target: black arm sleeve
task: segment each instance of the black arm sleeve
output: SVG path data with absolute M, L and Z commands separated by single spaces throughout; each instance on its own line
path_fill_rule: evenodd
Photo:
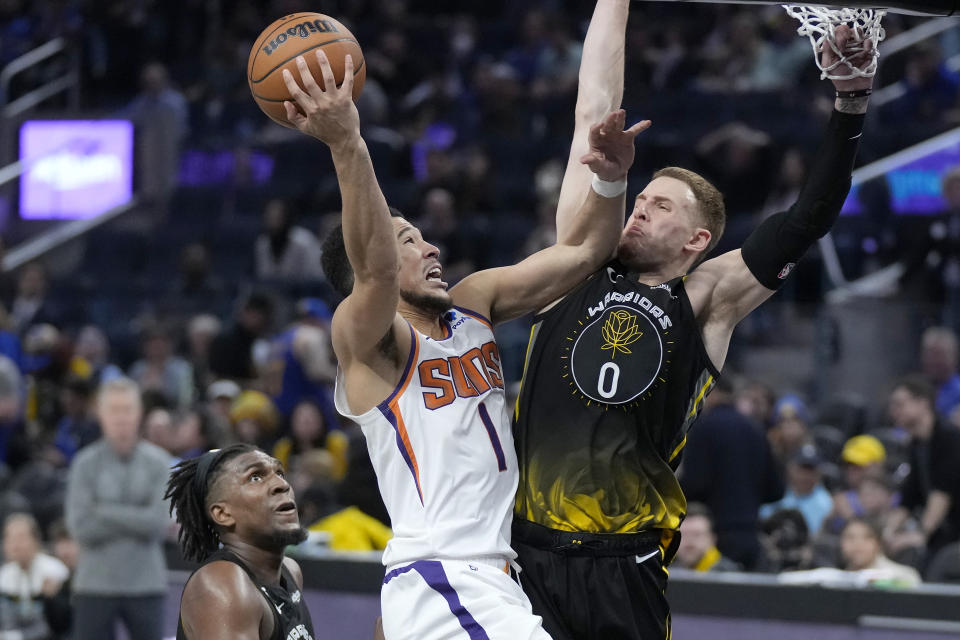
M 779 288 L 796 263 L 815 241 L 828 232 L 835 222 L 849 191 L 853 166 L 858 148 L 864 120 L 864 114 L 845 114 L 834 110 L 829 123 L 826 135 L 818 150 L 805 183 L 795 203 L 788 211 L 775 214 L 761 223 L 745 242 L 742 248 L 742 256 L 747 266 L 760 283 L 772 290 Z

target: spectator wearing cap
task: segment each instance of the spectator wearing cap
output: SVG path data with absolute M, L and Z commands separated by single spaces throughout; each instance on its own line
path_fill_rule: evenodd
M 681 485 L 688 500 L 703 503 L 714 516 L 712 522 L 719 548 L 723 554 L 749 570 L 755 569 L 762 560 L 758 515 L 760 505 L 780 499 L 785 491 L 779 467 L 760 425 L 739 412 L 733 405 L 733 395 L 728 376 L 719 379 L 714 390 L 706 399 L 704 414 L 689 433 L 680 474 Z
M 811 444 L 805 444 L 792 457 L 787 468 L 787 489 L 783 498 L 776 502 L 761 506 L 760 517 L 765 520 L 778 511 L 789 509 L 796 509 L 802 514 L 810 536 L 816 535 L 833 508 L 833 501 L 829 493 L 821 482 L 819 467 L 821 460 L 816 448 Z
M 337 414 L 332 401 L 331 390 L 336 374 L 336 361 L 332 347 L 330 332 L 330 322 L 332 314 L 327 304 L 320 298 L 306 298 L 299 301 L 296 308 L 297 318 L 291 326 L 272 341 L 268 365 L 276 390 L 273 399 L 278 410 L 289 421 L 294 409 L 301 401 L 308 400 L 320 408 L 327 428 L 338 426 Z
M 686 515 L 680 527 L 681 537 L 675 560 L 678 566 L 700 572 L 719 571 L 736 571 L 741 569 L 737 563 L 723 556 L 716 545 L 717 540 L 712 528 L 712 520 L 709 509 L 700 503 L 689 503 L 687 509 Z
M 273 402 L 266 394 L 258 391 L 248 390 L 241 393 L 233 402 L 230 412 L 230 419 L 233 430 L 233 436 L 236 441 L 252 444 L 264 449 L 268 448 L 268 443 L 272 441 L 279 426 L 280 417 Z
M 794 394 L 785 394 L 776 403 L 773 410 L 773 422 L 768 434 L 772 448 L 782 463 L 788 463 L 810 438 L 809 426 L 810 422 L 810 414 L 804 401 L 798 396 Z
M 911 546 L 925 546 L 932 552 L 960 538 L 960 430 L 945 425 L 935 411 L 935 390 L 922 376 L 914 375 L 901 379 L 894 388 L 890 396 L 888 409 L 893 422 L 906 430 L 910 437 L 909 450 L 910 472 L 902 487 L 902 505 L 884 532 L 887 543 L 895 550 Z M 919 527 L 913 531 L 899 531 L 911 515 L 918 519 Z
M 923 374 L 936 390 L 935 408 L 942 418 L 949 418 L 951 414 L 960 404 L 960 375 L 957 370 L 958 364 L 958 340 L 954 331 L 947 327 L 930 327 L 924 331 L 921 341 L 921 367 Z
M 837 533 L 850 518 L 867 516 L 867 507 L 861 500 L 861 487 L 868 478 L 883 478 L 884 472 L 883 464 L 886 458 L 886 453 L 882 443 L 873 436 L 864 434 L 852 437 L 845 444 L 841 453 L 841 459 L 844 465 L 845 489 L 833 494 L 834 508 L 829 518 L 830 530 Z M 865 490 L 872 500 L 872 486 Z M 887 506 L 891 506 L 889 498 Z

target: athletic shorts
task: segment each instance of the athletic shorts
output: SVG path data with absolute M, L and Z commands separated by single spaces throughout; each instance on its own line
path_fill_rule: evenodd
M 630 534 L 596 534 L 563 532 L 515 518 L 513 526 L 512 544 L 522 568 L 521 583 L 532 604 L 533 612 L 543 618 L 543 626 L 554 640 L 669 640 L 671 636 L 670 612 L 665 593 L 668 575 L 666 566 L 672 558 L 679 543 L 679 532 L 660 530 Z
M 485 559 L 481 560 L 423 560 L 391 568 L 385 575 L 381 592 L 381 610 L 385 640 L 551 640 L 541 625 L 541 619 L 532 613 L 530 602 L 516 580 L 516 574 L 505 560 Z

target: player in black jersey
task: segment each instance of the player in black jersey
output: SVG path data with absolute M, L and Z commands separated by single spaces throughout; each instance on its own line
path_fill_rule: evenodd
M 677 530 L 685 514 L 686 501 L 676 477 L 686 437 L 722 367 L 734 326 L 775 291 L 808 247 L 831 228 L 847 196 L 872 78 L 833 81 L 838 93 L 828 131 L 795 205 L 763 222 L 740 249 L 709 260 L 687 274 L 717 244 L 726 218 L 721 194 L 699 174 L 671 166 L 658 172 L 635 200 L 614 259 L 587 281 L 535 317 L 516 411 L 514 433 L 520 471 L 512 541 L 522 568 L 521 581 L 546 629 L 555 640 L 669 639 L 671 630 L 666 591 L 668 565 L 680 540 Z M 623 92 L 624 36 L 629 0 L 599 0 L 586 37 L 581 63 L 575 134 L 557 212 L 558 239 L 563 240 L 590 175 L 582 169 L 582 157 L 591 155 L 596 132 L 588 128 L 598 115 L 619 107 Z M 849 28 L 837 28 L 841 52 L 848 45 Z M 825 68 L 837 58 L 829 48 L 822 55 Z M 625 185 L 594 184 L 597 189 L 613 191 Z M 863 55 L 852 64 L 866 64 Z
M 314 640 L 311 619 L 302 595 L 302 574 L 296 562 L 284 556 L 286 546 L 303 542 L 307 534 L 301 526 L 292 491 L 285 478 L 280 462 L 251 445 L 238 444 L 180 463 L 171 474 L 166 493 L 181 529 L 179 537 L 185 558 L 203 563 L 187 580 L 181 600 L 178 640 Z

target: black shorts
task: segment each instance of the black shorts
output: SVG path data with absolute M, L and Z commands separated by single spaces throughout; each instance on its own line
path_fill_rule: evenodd
M 545 630 L 556 640 L 669 640 L 671 636 L 670 610 L 665 595 L 668 573 L 665 567 L 672 558 L 679 543 L 679 532 L 655 530 L 633 534 L 594 534 L 557 531 L 524 520 L 514 519 L 511 544 L 517 552 L 521 568 L 520 583 L 531 601 L 534 613 L 542 617 Z

